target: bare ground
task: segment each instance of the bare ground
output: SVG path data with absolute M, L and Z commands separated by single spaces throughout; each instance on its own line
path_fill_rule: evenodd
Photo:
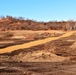
M 19 63 L 15 62 L 10 63 L 12 62 L 8 63 L 0 63 L 1 64 L 0 67 L 0 75 L 76 75 L 76 63 L 68 63 L 70 62 L 63 63 L 53 62 L 55 63 L 47 62 L 27 62 L 29 63 L 24 62 L 26 63 L 18 62 Z
M 0 55 L 0 75 L 76 75 L 76 33 L 74 33 L 74 34 L 68 37 L 59 39 L 54 41 L 48 42 L 44 44 L 28 48 L 20 50 L 17 50 L 10 53 L 5 53 Z

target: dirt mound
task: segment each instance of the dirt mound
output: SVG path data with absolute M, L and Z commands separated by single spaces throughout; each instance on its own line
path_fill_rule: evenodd
M 67 58 L 59 56 L 56 55 L 51 53 L 52 52 L 42 51 L 36 51 L 32 53 L 30 52 L 25 54 L 21 54 L 20 52 L 19 56 L 19 59 L 17 59 L 18 57 L 12 57 L 15 58 L 18 60 L 24 62 L 60 62 L 66 60 Z
M 76 49 L 76 40 L 75 43 L 71 46 L 70 47 L 70 48 L 75 49 Z

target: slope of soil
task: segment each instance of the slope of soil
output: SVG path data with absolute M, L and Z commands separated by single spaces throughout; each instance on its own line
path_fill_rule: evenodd
M 27 48 L 41 44 L 43 44 L 47 42 L 59 39 L 64 37 L 68 37 L 74 33 L 75 32 L 69 32 L 59 37 L 50 37 L 45 39 L 32 42 L 27 43 L 20 45 L 13 46 L 2 49 L 0 49 L 0 53 L 12 52 L 13 51 L 19 49 Z
M 54 40 L 39 44 L 40 45 L 35 46 L 35 45 L 28 48 L 21 49 L 15 50 L 10 53 L 8 53 L 0 54 L 0 75 L 76 75 L 76 45 L 75 47 L 76 43 L 76 32 L 69 32 L 61 36 L 58 37 L 60 38 L 56 37 L 59 39 Z
M 23 31 L 15 30 L 17 31 L 4 31 L 0 32 L 0 48 L 4 48 L 9 46 L 22 44 L 25 43 L 37 40 L 46 38 L 51 37 L 55 37 L 60 36 L 64 34 L 62 31 L 31 31 L 27 30 L 25 31 L 21 30 Z

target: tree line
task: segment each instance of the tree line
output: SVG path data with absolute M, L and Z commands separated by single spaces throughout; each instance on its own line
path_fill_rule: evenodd
M 76 30 L 76 21 L 72 20 L 64 21 L 56 21 L 42 22 L 38 22 L 35 20 L 26 19 L 26 20 L 22 17 L 18 17 L 18 18 L 10 16 L 5 16 L 7 17 L 1 16 L 0 19 L 0 31 L 13 30 L 66 30 L 64 31 L 72 30 Z

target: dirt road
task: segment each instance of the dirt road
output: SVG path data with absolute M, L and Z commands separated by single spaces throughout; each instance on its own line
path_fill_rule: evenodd
M 56 40 L 62 38 L 71 36 L 74 32 L 72 31 L 70 32 L 68 32 L 62 35 L 63 36 L 55 37 L 51 37 L 44 39 L 31 42 L 22 44 L 20 45 L 11 46 L 6 48 L 0 49 L 0 54 L 8 52 L 12 52 L 12 51 L 20 49 L 27 48 L 35 46 L 46 43 L 50 41 Z

